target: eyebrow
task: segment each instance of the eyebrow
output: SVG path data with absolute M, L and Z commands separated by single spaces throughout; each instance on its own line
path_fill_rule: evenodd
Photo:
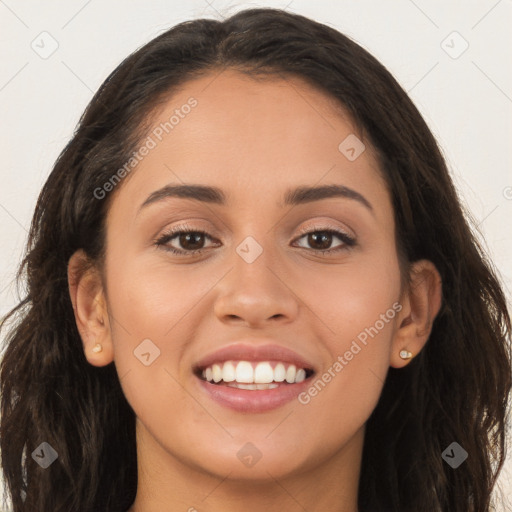
M 309 186 L 302 186 L 286 191 L 284 198 L 284 203 L 278 203 L 282 207 L 289 205 L 293 206 L 330 198 L 339 197 L 354 200 L 365 206 L 369 210 L 373 213 L 373 208 L 369 201 L 357 191 L 342 185 L 333 184 L 313 187 Z M 186 184 L 178 185 L 170 184 L 152 193 L 144 202 L 139 209 L 139 211 L 153 203 L 169 198 L 185 198 L 207 203 L 224 206 L 227 202 L 227 198 L 224 192 L 218 187 L 195 184 Z

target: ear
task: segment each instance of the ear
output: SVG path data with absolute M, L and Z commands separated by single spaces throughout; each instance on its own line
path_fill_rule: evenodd
M 110 331 L 109 320 L 102 280 L 98 269 L 89 264 L 89 259 L 83 250 L 78 250 L 69 258 L 67 271 L 69 292 L 74 312 L 76 324 L 82 340 L 85 355 L 90 364 L 96 366 L 104 366 L 113 361 L 113 349 Z M 93 348 L 98 342 L 102 347 L 101 352 L 93 352 Z
M 394 335 L 390 360 L 390 366 L 397 368 L 404 367 L 415 356 L 421 351 L 429 338 L 434 320 L 440 309 L 442 301 L 442 282 L 438 271 L 434 264 L 427 260 L 420 260 L 412 264 L 409 276 L 409 283 L 400 302 L 402 308 L 397 318 L 398 328 Z M 399 354 L 404 349 L 412 354 L 411 359 L 402 359 Z

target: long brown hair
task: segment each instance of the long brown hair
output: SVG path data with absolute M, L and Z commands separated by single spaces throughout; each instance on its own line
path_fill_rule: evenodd
M 18 278 L 26 281 L 26 293 L 6 317 L 11 323 L 0 368 L 2 469 L 15 512 L 55 512 L 124 511 L 134 502 L 137 483 L 135 415 L 125 398 L 113 363 L 101 368 L 91 366 L 85 359 L 68 292 L 67 263 L 74 251 L 83 248 L 93 264 L 101 265 L 105 246 L 105 220 L 114 192 L 99 202 L 94 193 L 127 161 L 148 128 L 140 124 L 167 95 L 194 77 L 232 67 L 250 75 L 299 76 L 338 101 L 347 110 L 376 153 L 393 201 L 398 246 L 404 265 L 424 257 L 435 264 L 443 281 L 443 304 L 425 348 L 405 369 L 390 368 L 380 400 L 367 423 L 359 491 L 360 512 L 490 512 L 492 490 L 504 460 L 507 401 L 511 387 L 510 316 L 495 270 L 482 249 L 461 206 L 443 158 L 433 136 L 413 103 L 382 64 L 348 37 L 327 26 L 282 10 L 265 8 L 242 11 L 223 21 L 200 19 L 176 25 L 126 58 L 108 77 L 88 105 L 70 142 L 60 155 L 39 196 Z M 468 452 L 468 459 L 455 470 L 440 455 L 454 440 Z M 59 453 L 56 461 L 44 470 L 30 456 L 45 441 Z

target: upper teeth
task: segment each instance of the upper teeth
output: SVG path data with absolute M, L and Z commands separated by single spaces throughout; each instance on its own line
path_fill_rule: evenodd
M 303 381 L 306 376 L 306 371 L 302 368 L 297 369 L 295 365 L 291 364 L 286 367 L 286 363 L 277 363 L 273 369 L 271 365 L 268 361 L 258 363 L 253 366 L 252 362 L 244 361 L 227 361 L 223 363 L 218 363 L 204 369 L 201 375 L 208 381 L 217 383 L 221 381 L 228 382 L 266 384 L 264 383 L 278 382 L 297 383 Z

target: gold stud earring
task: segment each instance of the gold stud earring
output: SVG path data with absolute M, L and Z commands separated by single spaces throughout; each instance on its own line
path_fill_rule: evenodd
M 412 353 L 406 350 L 401 350 L 399 354 L 402 359 L 406 360 L 411 358 L 412 357 Z
M 102 350 L 102 345 L 99 343 L 97 343 L 92 349 L 93 352 L 96 353 L 101 352 Z

